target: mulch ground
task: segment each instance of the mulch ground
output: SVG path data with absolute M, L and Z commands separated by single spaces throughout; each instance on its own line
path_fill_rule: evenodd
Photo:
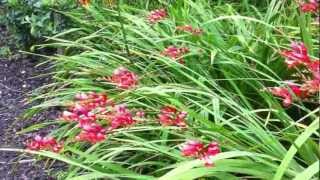
M 49 81 L 47 78 L 39 78 L 33 79 L 35 74 L 41 73 L 41 70 L 35 68 L 35 63 L 28 59 L 24 60 L 19 60 L 9 61 L 5 59 L 0 59 L 0 127 L 1 131 L 0 136 L 0 147 L 19 148 L 24 148 L 24 142 L 35 134 L 30 133 L 19 135 L 15 134 L 24 128 L 36 123 L 38 123 L 55 117 L 55 113 L 50 111 L 42 113 L 29 119 L 25 119 L 21 118 L 22 113 L 30 106 L 26 104 L 26 95 L 33 89 Z M 44 179 L 48 179 L 42 165 L 35 163 L 35 158 L 15 153 L 3 152 L 0 151 L 0 179 L 38 179 L 36 178 Z
M 25 119 L 21 116 L 31 105 L 26 104 L 26 99 L 31 91 L 51 81 L 49 77 L 34 78 L 36 76 L 47 72 L 46 67 L 35 67 L 39 63 L 36 61 L 22 56 L 16 60 L 0 59 L 0 148 L 6 147 L 7 148 L 24 148 L 24 142 L 28 139 L 34 136 L 38 132 L 34 132 L 25 134 L 16 134 L 23 129 L 34 124 L 45 121 L 47 119 L 52 119 L 57 116 L 56 111 L 52 110 L 41 113 L 29 119 Z M 0 151 L 0 180 L 33 180 L 37 179 L 41 180 L 54 179 L 50 177 L 50 171 L 56 167 L 47 168 L 44 161 L 35 161 L 35 157 L 29 155 L 9 152 Z M 0 30 L 0 41 L 4 42 L 5 34 Z M 44 129 L 41 133 L 45 135 L 47 130 Z

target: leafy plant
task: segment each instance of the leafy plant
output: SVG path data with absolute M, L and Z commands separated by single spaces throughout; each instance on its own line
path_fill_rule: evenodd
M 34 44 L 43 40 L 44 40 L 44 36 L 50 36 L 59 32 L 64 28 L 66 24 L 66 20 L 61 17 L 55 10 L 66 10 L 75 6 L 77 4 L 69 0 L 65 1 L 57 0 L 1 0 L 1 5 L 2 3 L 4 13 L 3 22 L 6 26 L 11 34 L 13 39 L 22 47 L 29 47 Z
M 36 47 L 55 47 L 64 48 L 64 54 L 50 57 L 48 61 L 55 63 L 53 77 L 57 81 L 39 89 L 32 100 L 44 100 L 43 104 L 33 107 L 33 109 L 44 109 L 54 106 L 66 107 L 65 109 L 74 113 L 73 105 L 79 103 L 74 96 L 79 100 L 79 93 L 91 91 L 105 94 L 116 103 L 124 103 L 132 110 L 145 110 L 145 117 L 137 119 L 135 126 L 117 128 L 108 134 L 105 140 L 92 144 L 77 141 L 81 127 L 76 121 L 66 122 L 67 118 L 61 117 L 51 122 L 60 126 L 49 135 L 65 141 L 64 148 L 60 154 L 44 151 L 23 151 L 62 161 L 69 165 L 69 170 L 60 173 L 61 179 L 144 179 L 183 180 L 202 178 L 211 179 L 239 179 L 244 178 L 267 179 L 315 179 L 319 173 L 319 153 L 318 144 L 319 108 L 317 103 L 306 102 L 302 99 L 298 99 L 288 108 L 283 107 L 277 98 L 273 97 L 265 88 L 273 86 L 286 85 L 284 81 L 291 77 L 292 72 L 287 69 L 283 59 L 279 54 L 291 40 L 303 41 L 308 45 L 311 56 L 319 51 L 319 41 L 315 35 L 318 28 L 308 22 L 308 26 L 301 26 L 302 21 L 310 18 L 311 15 L 292 10 L 300 7 L 294 2 L 271 0 L 265 1 L 266 6 L 253 5 L 248 1 L 224 1 L 210 2 L 206 1 L 179 0 L 173 2 L 160 0 L 158 6 L 167 9 L 165 14 L 162 10 L 149 12 L 146 8 L 150 1 L 133 5 L 118 3 L 111 6 L 100 1 L 92 1 L 88 5 L 62 13 L 74 22 L 77 28 L 73 28 L 49 38 L 50 42 Z M 207 144 L 213 141 L 218 142 L 221 152 L 209 158 L 215 166 L 205 168 L 201 160 L 187 158 L 182 155 L 179 147 L 188 140 L 197 140 Z M 163 112 L 161 107 L 170 105 L 189 115 L 185 119 L 186 127 L 161 125 L 159 119 Z M 140 81 L 132 88 L 120 88 L 113 76 L 119 72 L 114 70 L 123 66 L 138 75 Z M 97 119 L 97 123 L 106 128 L 110 127 L 110 117 Z M 130 72 L 124 80 L 134 77 Z M 209 147 L 203 147 L 201 153 L 208 151 Z M 183 27 L 182 32 L 177 30 L 176 26 Z M 180 114 L 173 110 L 176 114 L 172 118 Z

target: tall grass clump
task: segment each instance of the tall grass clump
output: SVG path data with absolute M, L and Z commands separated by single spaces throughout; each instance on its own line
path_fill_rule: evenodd
M 137 113 L 134 125 L 117 127 L 111 130 L 105 139 L 92 144 L 75 140 L 79 133 L 79 125 L 61 120 L 49 120 L 58 125 L 49 135 L 64 141 L 63 150 L 58 153 L 46 151 L 26 151 L 38 155 L 65 162 L 69 167 L 57 176 L 62 179 L 159 179 L 163 180 L 214 179 L 315 179 L 319 174 L 319 134 L 317 130 L 319 125 L 319 92 L 300 99 L 297 94 L 293 96 L 289 104 L 285 106 L 270 87 L 280 87 L 287 89 L 292 86 L 286 81 L 307 73 L 305 69 L 288 69 L 280 52 L 288 48 L 291 41 L 300 41 L 306 45 L 310 58 L 315 59 L 319 51 L 318 26 L 313 23 L 313 15 L 299 11 L 299 5 L 294 1 L 281 1 L 273 0 L 252 2 L 247 0 L 239 1 L 220 1 L 190 0 L 162 1 L 127 2 L 115 1 L 93 1 L 69 12 L 59 12 L 72 20 L 74 27 L 64 32 L 48 38 L 48 43 L 37 46 L 62 48 L 65 53 L 46 58 L 52 64 L 54 82 L 39 89 L 32 100 L 42 100 L 43 104 L 33 107 L 31 112 L 57 106 L 66 109 L 75 104 L 74 95 L 79 101 L 79 94 L 93 92 L 107 95 L 109 104 L 126 104 L 126 108 Z M 204 166 L 203 157 L 199 159 L 186 157 L 180 152 L 190 139 L 203 145 L 216 141 L 220 152 L 209 157 L 209 167 Z M 168 117 L 163 107 L 171 107 L 177 116 L 186 113 L 186 117 L 180 118 L 181 123 L 161 124 L 161 116 L 170 120 L 172 113 Z M 125 73 L 127 86 L 119 85 L 117 74 Z M 101 126 L 109 126 L 104 119 L 98 119 Z M 31 126 L 28 131 L 35 130 Z

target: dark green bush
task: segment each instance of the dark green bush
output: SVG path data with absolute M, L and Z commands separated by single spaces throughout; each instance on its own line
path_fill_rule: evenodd
M 44 36 L 50 36 L 59 32 L 65 28 L 67 24 L 65 17 L 61 16 L 57 11 L 64 11 L 71 8 L 74 8 L 77 4 L 70 0 L 0 0 L 2 9 L 2 14 L 4 14 L 1 19 L 2 24 L 6 26 L 12 37 L 10 39 L 16 42 L 14 44 L 18 44 L 18 48 L 23 48 L 28 47 L 33 44 L 37 42 L 41 42 Z

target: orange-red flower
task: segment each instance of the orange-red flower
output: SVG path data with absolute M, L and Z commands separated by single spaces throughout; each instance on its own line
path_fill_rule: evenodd
M 187 141 L 181 148 L 182 155 L 188 157 L 192 157 L 197 158 L 205 162 L 205 166 L 209 167 L 213 166 L 213 162 L 211 160 L 212 157 L 220 153 L 220 149 L 218 143 L 216 142 L 212 142 L 206 146 L 201 142 L 199 141 L 193 140 L 189 140 L 191 141 Z
M 302 11 L 308 13 L 308 12 L 313 13 L 317 13 L 318 11 L 319 6 L 319 2 L 316 0 L 311 0 L 308 2 L 302 2 L 300 5 L 301 12 Z
M 115 69 L 113 73 L 111 78 L 110 78 L 106 80 L 110 80 L 113 84 L 114 82 L 116 86 L 121 89 L 128 89 L 136 87 L 138 83 L 138 79 L 139 79 L 137 75 L 133 72 L 132 72 L 127 69 L 123 67 L 118 67 L 120 68 Z
M 167 17 L 167 13 L 165 9 L 157 9 L 152 11 L 151 11 L 148 16 L 147 18 L 149 22 L 149 23 L 154 24 L 159 22 Z
M 315 60 L 311 62 L 308 64 L 307 65 L 308 70 L 313 74 L 314 79 L 319 80 L 320 80 L 320 60 L 318 59 L 319 60 Z
M 289 85 L 289 88 L 283 87 L 274 87 L 268 88 L 268 91 L 272 93 L 274 95 L 282 98 L 283 100 L 283 106 L 287 107 L 291 105 L 293 101 L 293 99 L 292 92 L 296 96 L 300 98 L 305 98 L 307 95 L 308 94 L 307 91 L 300 87 L 295 85 Z
M 92 122 L 81 122 L 83 123 L 79 123 L 79 127 L 82 128 L 82 131 L 77 135 L 75 139 L 79 141 L 86 141 L 91 143 L 94 144 L 101 141 L 105 140 L 105 134 L 106 130 L 99 124 Z
M 116 106 L 115 106 L 114 110 L 115 111 L 110 113 L 111 125 L 108 129 L 110 131 L 114 129 L 116 129 L 122 127 L 126 127 L 132 125 L 136 122 L 133 118 L 132 114 L 129 110 L 125 104 L 121 104 Z
M 181 111 L 181 112 L 176 109 L 175 107 L 169 106 L 163 106 L 165 107 L 161 108 L 160 114 L 158 115 L 160 123 L 165 126 L 173 126 L 186 127 L 187 125 L 185 121 L 186 115 L 187 117 L 187 112 Z
M 307 49 L 303 43 L 299 42 L 292 42 L 291 46 L 291 50 L 285 50 L 281 52 L 281 55 L 286 58 L 285 62 L 289 68 L 295 67 L 302 64 L 307 64 L 311 62 L 310 58 L 308 55 Z
M 168 47 L 161 52 L 161 54 L 167 57 L 169 57 L 174 60 L 178 60 L 179 63 L 184 64 L 184 60 L 181 57 L 185 54 L 189 52 L 189 49 L 185 47 L 179 48 L 174 46 L 170 46 Z
M 27 141 L 27 149 L 37 151 L 41 150 L 45 150 L 55 152 L 57 153 L 61 151 L 63 147 L 63 143 L 61 142 L 57 142 L 57 140 L 52 137 L 41 137 L 40 135 L 36 135 L 32 141 L 31 139 L 28 143 Z

